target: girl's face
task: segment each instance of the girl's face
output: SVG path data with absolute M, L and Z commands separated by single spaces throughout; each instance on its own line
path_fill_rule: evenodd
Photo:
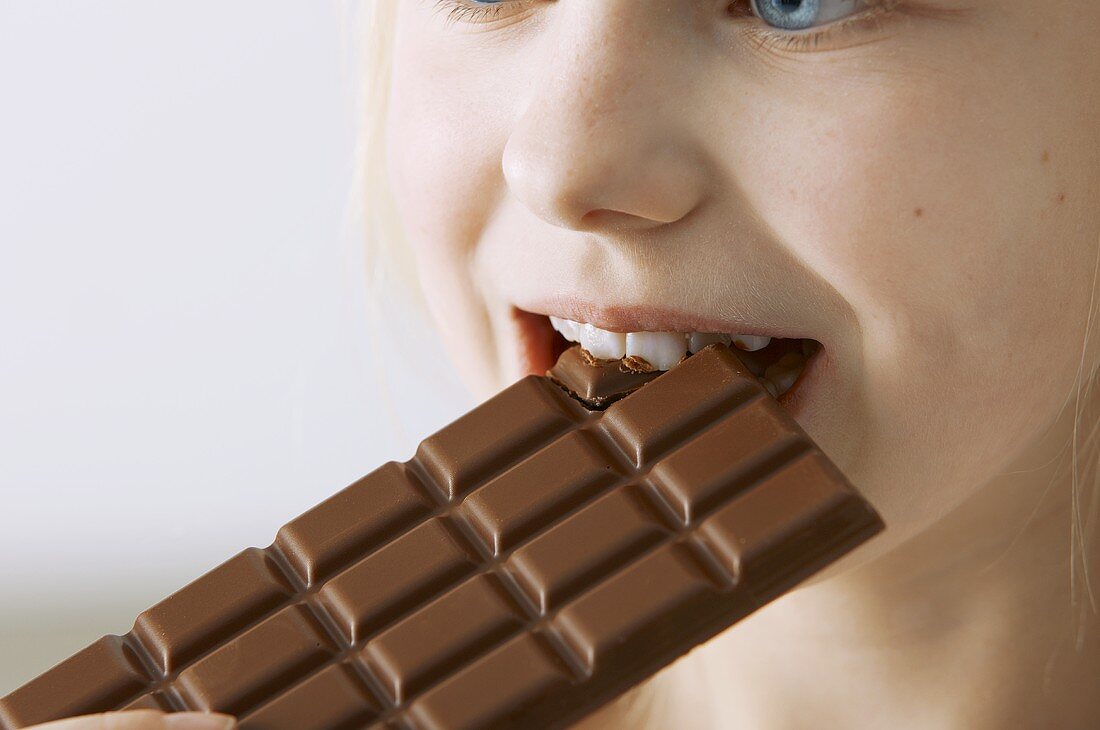
M 1020 0 L 904 0 L 868 7 L 860 0 L 759 0 L 756 16 L 746 0 L 400 0 L 386 143 L 390 181 L 443 344 L 472 387 L 483 397 L 551 363 L 551 331 L 544 315 L 556 315 L 619 331 L 709 331 L 813 338 L 823 345 L 788 406 L 806 431 L 876 505 L 890 528 L 875 544 L 880 552 L 929 525 L 1002 470 L 1052 422 L 1074 390 L 1100 232 L 1100 3 Z

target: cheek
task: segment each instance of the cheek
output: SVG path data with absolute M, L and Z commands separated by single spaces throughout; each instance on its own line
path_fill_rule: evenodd
M 503 178 L 499 164 L 502 145 L 487 118 L 491 109 L 477 102 L 478 85 L 461 83 L 461 76 L 443 62 L 447 55 L 426 45 L 430 34 L 402 33 L 400 22 L 386 123 L 385 142 L 389 183 L 406 238 L 415 253 L 421 286 L 444 345 L 472 389 L 482 394 L 493 390 L 499 381 L 483 287 L 476 281 L 473 260 L 477 244 L 502 192 Z
M 939 78 L 926 85 L 901 83 L 837 96 L 833 104 L 819 99 L 816 110 L 775 108 L 765 126 L 780 129 L 783 117 L 816 120 L 800 132 L 785 132 L 782 143 L 759 140 L 770 162 L 746 168 L 760 170 L 749 195 L 786 242 L 850 302 L 858 317 L 858 338 L 838 364 L 841 377 L 855 384 L 854 421 L 823 424 L 821 437 L 849 459 L 845 469 L 881 503 L 887 518 L 913 532 L 940 516 L 992 477 L 1030 439 L 1054 418 L 1074 378 L 1095 257 L 1095 231 L 1081 233 L 1079 219 L 1058 199 L 1065 187 L 1091 181 L 1074 179 L 1072 170 L 1055 171 L 1043 162 L 1043 152 L 1068 135 L 1046 118 L 1064 119 L 1073 115 L 1046 114 L 1043 99 L 1019 97 L 1020 78 L 1013 86 L 995 79 Z M 851 423 L 861 423 L 861 433 L 853 435 Z
M 394 90 L 388 111 L 386 144 L 389 175 L 398 209 L 418 256 L 457 256 L 468 254 L 491 212 L 499 191 L 499 163 L 493 164 L 493 145 L 489 137 L 469 132 L 477 123 L 465 118 L 460 126 L 455 120 L 463 118 L 463 114 L 453 109 L 438 86 L 431 81 L 430 70 L 401 68 L 394 78 Z M 416 58 L 409 60 L 410 64 L 424 64 Z
M 471 50 L 447 45 L 459 41 L 441 39 L 438 34 L 418 29 L 426 23 L 439 23 L 424 7 L 403 3 L 397 31 L 386 127 L 388 168 L 399 207 L 419 254 L 468 255 L 506 190 L 500 159 L 508 136 L 509 105 L 508 90 L 471 58 Z

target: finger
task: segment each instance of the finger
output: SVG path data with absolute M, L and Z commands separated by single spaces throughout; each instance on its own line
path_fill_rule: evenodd
M 227 715 L 192 712 L 166 714 L 155 710 L 138 710 L 133 711 L 109 713 L 66 719 L 35 726 L 28 730 L 231 730 L 236 727 L 235 719 Z

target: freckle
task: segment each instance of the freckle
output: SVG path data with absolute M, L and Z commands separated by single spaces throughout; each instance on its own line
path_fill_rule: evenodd
M 1066 193 L 1065 192 L 1061 192 L 1058 196 L 1057 201 L 1058 203 L 1062 203 L 1064 202 L 1066 197 Z
M 789 188 L 789 194 L 792 199 L 796 198 L 796 190 L 793 188 Z
M 917 217 L 921 217 L 923 214 L 923 208 L 917 207 L 914 211 L 914 215 Z
M 1049 150 L 1043 150 L 1041 157 L 1041 163 L 1048 163 L 1050 159 L 1050 154 Z
M 1033 32 L 1032 37 L 1034 39 L 1038 39 L 1041 33 L 1037 30 Z

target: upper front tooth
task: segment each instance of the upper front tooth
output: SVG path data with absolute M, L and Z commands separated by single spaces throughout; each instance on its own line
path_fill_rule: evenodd
M 694 354 L 711 344 L 720 343 L 728 346 L 731 342 L 731 336 L 723 333 L 706 333 L 694 332 L 689 335 L 688 342 L 688 351 Z
M 772 339 L 768 336 L 753 335 L 731 334 L 732 343 L 739 348 L 746 351 L 754 351 L 759 350 L 767 346 Z
M 682 333 L 668 332 L 637 332 L 625 333 L 608 331 L 587 323 L 551 316 L 550 321 L 554 329 L 566 339 L 578 343 L 594 357 L 600 359 L 620 359 L 628 355 L 642 358 L 656 369 L 667 370 L 677 364 L 683 358 L 689 347 L 689 338 L 692 345 L 691 351 L 695 352 L 714 342 L 730 343 L 730 336 L 723 333 L 693 333 L 690 337 Z
M 626 353 L 626 340 L 628 336 L 624 333 L 612 332 L 598 328 L 590 324 L 582 324 L 580 330 L 580 342 L 583 348 L 589 352 L 593 357 L 600 359 L 618 359 L 624 357 Z
M 661 332 L 631 332 L 626 335 L 626 355 L 642 358 L 655 368 L 661 370 L 668 370 L 677 364 L 685 355 L 687 348 L 687 338 L 683 333 Z
M 574 342 L 580 342 L 580 337 L 579 333 L 580 325 L 576 322 L 571 320 L 550 316 L 552 326 L 568 340 Z

